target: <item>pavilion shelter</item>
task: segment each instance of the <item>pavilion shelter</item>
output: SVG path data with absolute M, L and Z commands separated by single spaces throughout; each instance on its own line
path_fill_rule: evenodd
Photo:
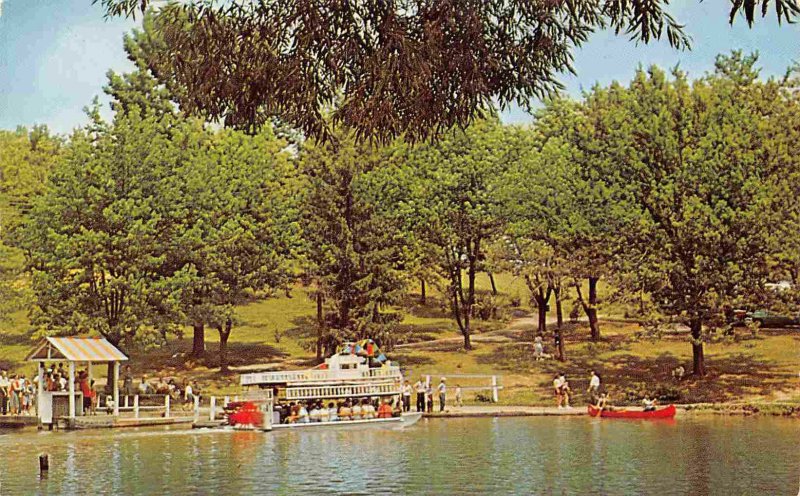
M 44 382 L 44 376 L 45 364 L 49 362 L 67 362 L 69 370 L 68 375 L 68 416 L 71 421 L 76 418 L 76 401 L 75 380 L 76 364 L 85 363 L 90 376 L 93 363 L 113 363 L 113 396 L 114 402 L 113 411 L 115 416 L 119 416 L 119 372 L 120 362 L 129 360 L 121 351 L 104 338 L 98 337 L 44 337 L 27 357 L 25 361 L 38 362 L 38 385 L 37 408 L 40 421 L 44 423 L 53 423 L 53 409 L 55 392 L 45 391 Z

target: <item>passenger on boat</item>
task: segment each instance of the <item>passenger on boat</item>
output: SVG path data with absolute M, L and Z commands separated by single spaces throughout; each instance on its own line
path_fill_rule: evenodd
M 401 417 L 403 413 L 402 406 L 402 402 L 398 402 L 392 405 L 392 413 L 394 417 Z
M 338 414 L 339 419 L 346 421 L 352 419 L 352 410 L 348 399 L 344 404 L 340 406 Z
M 333 402 L 329 402 L 328 407 L 328 420 L 331 421 L 337 421 L 339 420 L 337 408 Z
M 377 414 L 378 418 L 384 419 L 385 418 L 391 418 L 393 415 L 392 408 L 388 401 L 384 400 L 380 405 Z
M 310 421 L 310 416 L 305 404 L 301 403 L 300 404 L 298 412 L 298 418 L 297 422 L 300 423 L 309 423 Z
M 363 410 L 360 401 L 357 399 L 355 399 L 351 410 L 352 414 L 352 419 L 354 420 L 358 420 L 362 419 Z
M 293 402 L 289 406 L 289 414 L 286 419 L 286 423 L 296 423 L 299 418 L 299 406 Z
M 643 407 L 643 411 L 647 412 L 648 411 L 655 411 L 656 409 L 656 400 L 649 397 L 649 395 L 646 395 L 644 399 L 642 401 Z
M 309 413 L 310 422 L 319 422 L 321 421 L 320 416 L 321 412 L 316 403 L 314 403 L 311 407 L 311 409 Z
M 609 394 L 606 392 L 602 392 L 599 396 L 595 405 L 594 406 L 600 410 L 613 411 L 614 409 L 609 403 Z
M 368 399 L 364 399 L 362 406 L 362 419 L 374 419 L 376 415 L 376 411 L 374 406 L 372 404 Z

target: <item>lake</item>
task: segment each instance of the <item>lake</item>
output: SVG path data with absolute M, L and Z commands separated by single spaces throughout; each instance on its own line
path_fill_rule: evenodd
M 671 421 L 622 421 L 560 417 L 428 419 L 404 430 L 356 429 L 283 431 L 273 433 L 202 431 L 181 429 L 50 432 L 6 432 L 0 435 L 0 494 L 288 494 L 540 494 L 544 495 L 591 494 L 796 495 L 800 478 L 800 423 L 792 419 L 724 417 L 684 417 Z M 38 453 L 50 454 L 50 472 L 41 479 L 38 473 Z

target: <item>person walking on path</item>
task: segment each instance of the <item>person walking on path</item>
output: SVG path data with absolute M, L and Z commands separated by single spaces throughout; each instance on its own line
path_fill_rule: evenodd
M 440 412 L 444 411 L 446 403 L 446 378 L 442 377 L 439 384 L 437 388 L 439 396 Z
M 423 412 L 426 410 L 425 405 L 425 396 L 426 390 L 425 381 L 424 383 L 421 377 L 415 384 L 414 387 L 416 391 L 417 396 L 416 401 L 416 408 L 417 412 Z

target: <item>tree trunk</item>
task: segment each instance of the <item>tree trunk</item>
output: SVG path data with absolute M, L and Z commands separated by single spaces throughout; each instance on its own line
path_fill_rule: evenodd
M 204 323 L 195 323 L 193 326 L 193 345 L 192 349 L 191 356 L 197 358 L 202 358 L 205 352 L 204 333 L 205 330 Z
M 229 373 L 228 361 L 227 358 L 227 344 L 231 331 L 232 325 L 232 321 L 229 317 L 226 321 L 225 326 L 217 326 L 220 336 L 219 356 L 220 366 L 220 371 L 223 375 Z
M 576 280 L 574 283 L 578 299 L 588 318 L 592 341 L 596 342 L 600 340 L 601 336 L 597 311 L 597 284 L 600 277 L 589 277 L 589 296 L 588 301 L 584 298 L 580 282 Z
M 690 322 L 691 335 L 693 339 L 692 345 L 693 355 L 693 373 L 695 376 L 702 377 L 706 375 L 706 370 L 704 360 L 704 351 L 703 344 L 701 340 L 702 334 L 702 318 L 698 317 L 693 317 Z
M 492 295 L 496 297 L 498 293 L 494 277 L 492 272 L 487 272 L 490 282 L 492 290 Z
M 560 284 L 554 287 L 554 293 L 556 301 L 557 326 L 558 329 L 561 329 L 563 325 L 563 316 L 562 299 L 561 286 Z
M 420 289 L 421 293 L 420 298 L 420 303 L 424 305 L 426 304 L 426 283 L 424 279 L 420 279 Z
M 316 360 L 321 363 L 322 360 L 322 345 L 324 325 L 323 300 L 322 296 L 322 292 L 318 289 L 316 294 L 317 314 L 317 329 L 316 352 Z
M 115 362 L 107 362 L 107 379 L 105 391 L 106 395 L 113 395 L 114 375 Z M 76 385 L 76 390 L 80 389 Z M 77 375 L 77 369 L 76 372 Z
M 589 297 L 588 306 L 586 311 L 589 322 L 591 333 L 591 340 L 594 342 L 600 341 L 601 337 L 597 313 L 597 285 L 599 278 L 597 277 L 589 277 Z
M 549 300 L 552 293 L 552 287 L 548 286 L 547 289 L 538 288 L 534 296 L 537 307 L 538 315 L 538 333 L 542 334 L 546 333 L 547 325 L 547 316 Z
M 562 330 L 559 325 L 554 332 L 555 343 L 556 351 L 556 359 L 560 361 L 565 361 L 564 345 L 563 340 Z

